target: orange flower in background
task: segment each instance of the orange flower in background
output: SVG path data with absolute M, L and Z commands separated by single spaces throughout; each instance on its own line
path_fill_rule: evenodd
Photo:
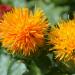
M 2 20 L 2 22 L 0 26 L 1 31 L 0 35 L 1 33 L 1 37 L 2 41 L 1 39 L 3 46 L 3 47 L 7 48 L 10 52 L 14 53 L 23 52 L 24 55 L 30 55 L 31 51 L 33 54 L 36 50 L 37 46 L 39 46 L 43 44 L 44 42 L 44 32 L 46 29 L 48 25 L 48 21 L 46 21 L 46 19 L 42 11 L 40 10 L 39 9 L 34 12 L 34 14 L 26 8 L 16 8 L 14 9 L 10 12 L 7 13 L 3 16 L 4 20 Z
M 0 7 L 0 19 L 2 19 L 3 14 L 12 10 L 12 7 L 8 5 L 1 4 Z
M 54 45 L 53 49 L 52 50 L 56 50 L 54 51 L 56 55 L 56 59 L 57 58 L 60 60 L 68 61 L 69 60 L 75 60 L 75 18 L 74 20 L 70 20 L 66 22 L 59 23 L 58 25 L 59 27 L 54 28 L 56 27 L 52 28 L 52 29 L 50 33 L 49 34 L 49 43 Z M 51 50 L 51 49 L 50 49 L 50 50 Z

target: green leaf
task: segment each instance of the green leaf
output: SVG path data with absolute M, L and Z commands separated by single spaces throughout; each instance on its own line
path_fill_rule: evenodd
M 58 23 L 61 19 L 61 18 L 64 14 L 68 12 L 69 8 L 68 6 L 63 6 L 65 7 L 59 6 L 55 6 L 55 4 L 51 3 L 50 4 L 46 4 L 41 0 L 37 1 L 36 2 L 36 7 L 38 8 L 42 8 L 43 9 L 45 14 L 47 17 L 49 22 L 53 24 L 54 24 Z M 67 17 L 67 16 L 66 15 L 66 17 Z
M 13 6 L 18 7 L 25 7 L 26 5 L 25 0 L 14 0 L 16 1 L 12 0 Z
M 0 56 L 0 75 L 7 75 L 9 64 L 10 66 L 11 61 L 8 60 L 10 59 L 9 56 L 2 54 Z
M 4 53 L 3 52 L 0 56 L 0 75 L 21 75 L 27 71 L 26 65 L 23 63 L 21 62 L 23 61 L 17 60 L 16 60 L 12 58 L 8 55 Z
M 21 75 L 26 71 L 26 67 L 25 66 L 22 62 L 18 61 L 16 62 L 12 65 L 12 66 L 10 70 L 10 74 L 8 75 Z

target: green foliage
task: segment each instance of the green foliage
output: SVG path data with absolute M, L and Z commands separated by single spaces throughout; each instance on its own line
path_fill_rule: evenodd
M 21 61 L 19 60 L 17 60 L 13 58 L 5 52 L 4 51 L 4 49 L 2 48 L 1 47 L 0 51 L 3 51 L 3 52 L 1 52 L 0 57 L 0 75 L 21 75 L 25 72 L 27 71 L 26 65 Z
M 52 4 L 48 4 L 48 5 L 43 2 L 41 1 L 43 0 L 40 0 L 36 2 L 36 8 L 40 8 L 44 10 L 45 14 L 47 17 L 49 21 L 50 22 L 54 24 L 58 23 L 61 19 L 61 14 L 63 16 L 65 13 L 66 12 L 69 10 L 69 6 L 60 7 L 62 6 L 58 7 L 60 6 L 55 6 L 55 4 L 51 3 Z M 67 19 L 67 16 L 66 17 Z

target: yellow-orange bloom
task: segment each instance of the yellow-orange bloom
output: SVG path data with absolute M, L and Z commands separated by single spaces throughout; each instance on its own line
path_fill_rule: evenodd
M 69 60 L 75 60 L 75 18 L 74 20 L 70 20 L 66 22 L 65 21 L 61 23 L 58 24 L 58 27 L 53 27 L 50 33 L 49 34 L 49 43 L 54 45 L 53 49 L 56 51 L 54 51 L 56 55 L 56 59 L 57 58 L 60 60 L 68 61 Z M 51 49 L 50 48 L 50 50 L 51 50 Z
M 35 11 L 34 10 L 34 14 L 26 8 L 16 8 L 14 9 L 10 12 L 7 13 L 3 16 L 4 20 L 2 20 L 2 22 L 0 26 L 1 31 L 0 35 L 2 40 L 1 39 L 3 46 L 3 47 L 7 48 L 10 52 L 14 53 L 23 52 L 24 55 L 30 55 L 31 51 L 33 54 L 36 50 L 36 47 L 43 44 L 44 42 L 44 31 L 47 27 L 48 26 L 48 22 L 45 17 L 42 11 L 38 9 Z

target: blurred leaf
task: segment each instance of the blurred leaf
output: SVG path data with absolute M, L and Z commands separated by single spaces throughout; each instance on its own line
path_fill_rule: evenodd
M 58 66 L 61 71 L 62 69 L 62 72 L 66 72 L 71 74 L 75 73 L 75 62 L 73 61 L 69 61 L 67 62 L 62 62 L 58 64 L 60 66 Z
M 8 3 L 8 0 L 0 0 L 2 4 L 3 3 Z
M 75 0 L 51 0 L 54 4 L 61 5 L 67 5 L 75 3 Z
M 13 1 L 12 3 L 13 0 L 1 0 L 1 3 L 4 4 L 12 6 Z
M 64 4 L 69 2 L 69 0 L 50 0 L 56 4 Z M 71 0 L 71 1 L 72 1 L 73 0 Z
M 12 3 L 14 7 L 25 7 L 26 5 L 25 0 L 12 0 Z
M 7 75 L 9 64 L 12 62 L 8 60 L 10 59 L 9 56 L 3 54 L 1 55 L 0 56 L 0 75 Z
M 53 54 L 49 54 L 47 55 L 51 61 L 52 66 L 51 64 L 52 68 L 50 73 L 53 75 L 55 74 L 58 75 L 70 75 L 75 74 L 75 62 L 73 61 L 69 61 L 65 62 L 63 61 L 59 61 L 56 59 L 54 59 Z
M 26 4 L 28 8 L 33 9 L 35 6 L 35 1 L 33 0 L 30 1 L 26 3 L 28 4 Z
M 26 70 L 25 64 L 21 63 L 23 62 L 18 61 L 16 62 L 11 66 L 9 75 L 22 75 Z
M 55 24 L 60 21 L 60 20 L 62 13 L 66 12 L 70 9 L 69 8 L 68 6 L 60 7 L 61 6 L 56 6 L 52 3 L 51 3 L 48 5 L 47 5 L 41 0 L 37 1 L 35 2 L 37 2 L 36 5 L 37 8 L 42 8 L 44 10 L 45 14 L 48 18 L 49 22 L 53 23 L 54 24 Z
M 26 65 L 19 60 L 18 61 L 12 58 L 8 55 L 6 53 L 2 53 L 1 55 L 0 53 L 0 75 L 21 75 L 27 71 Z

